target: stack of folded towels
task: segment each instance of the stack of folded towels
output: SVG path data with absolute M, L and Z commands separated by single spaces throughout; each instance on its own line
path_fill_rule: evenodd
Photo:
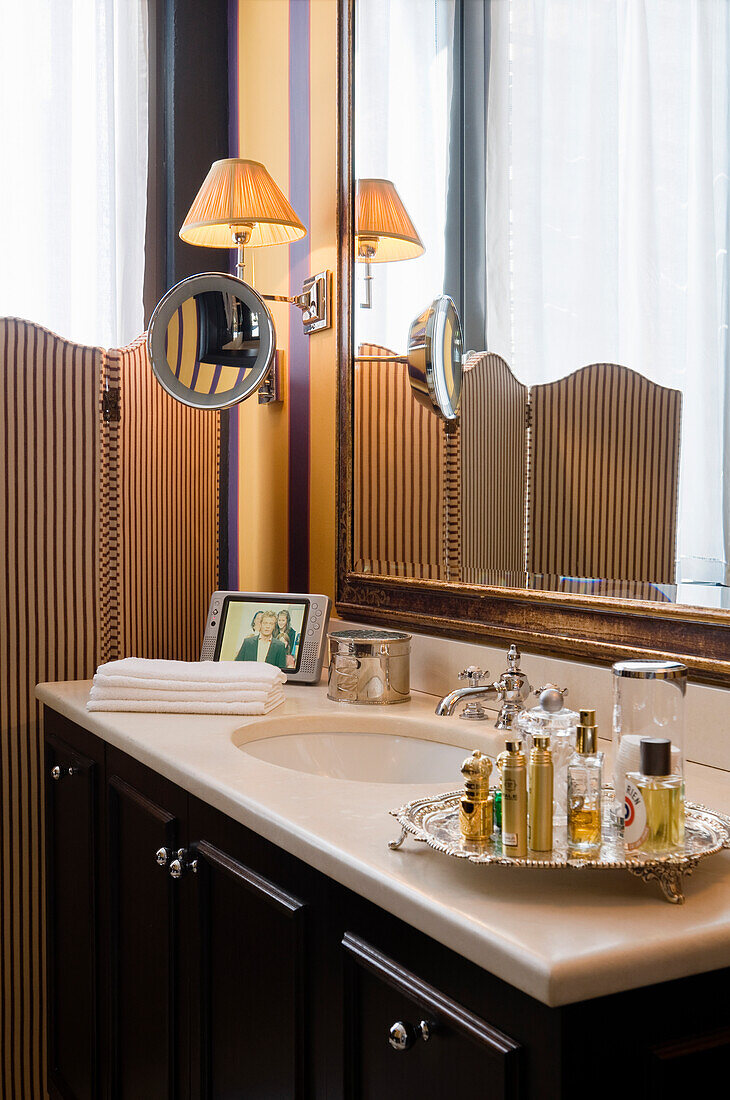
M 266 714 L 284 701 L 283 686 L 286 677 L 279 668 L 265 663 L 229 661 L 223 662 L 191 662 L 137 658 L 128 658 L 100 665 L 96 672 L 86 708 L 92 711 L 145 711 L 167 713 L 186 713 L 255 715 Z

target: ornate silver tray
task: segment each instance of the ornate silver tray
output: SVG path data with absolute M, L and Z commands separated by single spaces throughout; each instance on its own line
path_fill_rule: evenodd
M 685 902 L 683 889 L 684 875 L 690 875 L 701 859 L 730 847 L 730 817 L 698 804 L 686 802 L 685 835 L 684 851 L 661 857 L 625 853 L 622 837 L 614 827 L 604 825 L 604 837 L 599 856 L 594 858 L 579 858 L 570 854 L 564 829 L 558 833 L 553 851 L 544 857 L 516 858 L 503 855 L 499 834 L 495 834 L 485 845 L 466 840 L 459 830 L 458 807 L 464 791 L 458 790 L 434 797 L 418 799 L 390 812 L 401 825 L 401 835 L 388 846 L 393 850 L 398 849 L 409 835 L 440 852 L 475 863 L 546 869 L 624 869 L 647 882 L 657 880 L 666 899 L 677 905 Z

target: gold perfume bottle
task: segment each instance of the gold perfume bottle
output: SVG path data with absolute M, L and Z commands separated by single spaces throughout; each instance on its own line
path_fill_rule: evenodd
M 521 739 L 507 739 L 505 751 L 496 759 L 502 774 L 502 846 L 504 855 L 512 857 L 525 857 L 527 853 L 527 810 L 526 765 Z
M 576 751 L 569 761 L 567 771 L 567 836 L 569 849 L 573 855 L 595 856 L 599 854 L 601 845 L 601 792 L 603 753 L 597 751 L 597 730 L 594 710 L 581 710 L 576 737 Z
M 553 846 L 552 826 L 553 822 L 553 764 L 550 743 L 550 736 L 546 734 L 533 734 L 533 746 L 529 757 L 528 780 L 528 850 L 537 853 L 549 853 Z
M 641 772 L 627 772 L 624 820 L 624 843 L 627 851 L 658 855 L 665 855 L 684 847 L 684 785 L 682 775 L 670 774 L 672 766 L 671 740 L 662 738 L 642 738 L 640 742 Z
M 489 789 L 489 780 L 493 763 L 477 749 L 463 763 L 461 772 L 465 780 L 465 790 L 459 806 L 459 822 L 461 832 L 465 839 L 481 843 L 488 841 L 491 837 L 493 830 L 493 797 Z

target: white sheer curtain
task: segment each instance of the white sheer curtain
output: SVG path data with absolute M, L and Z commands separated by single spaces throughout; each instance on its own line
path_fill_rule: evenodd
M 143 291 L 147 174 L 147 85 L 148 79 L 147 0 L 24 0 L 20 3 L 3 3 L 0 18 L 0 130 L 3 146 L 3 168 L 0 179 L 0 314 L 22 316 L 78 343 L 120 347 L 144 330 Z
M 592 362 L 618 362 L 683 393 L 679 535 L 680 576 L 689 582 L 728 583 L 730 396 L 728 382 L 728 277 L 730 129 L 730 3 L 726 0 L 497 0 L 492 5 L 488 130 L 487 269 L 489 350 L 504 355 L 520 379 L 530 384 L 556 379 Z
M 356 264 L 355 312 L 355 347 L 362 342 L 377 343 L 401 353 L 405 352 L 409 324 L 443 289 L 448 168 L 455 0 L 356 0 L 355 175 L 359 178 L 384 178 L 392 180 L 425 246 L 425 254 L 413 260 L 371 265 L 373 309 L 361 309 L 358 303 L 363 299 L 363 264 Z

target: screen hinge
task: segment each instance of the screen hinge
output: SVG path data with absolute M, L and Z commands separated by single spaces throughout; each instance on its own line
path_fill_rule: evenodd
M 119 387 L 111 389 L 104 389 L 102 397 L 102 417 L 104 423 L 117 422 L 121 422 L 121 414 L 120 391 Z

